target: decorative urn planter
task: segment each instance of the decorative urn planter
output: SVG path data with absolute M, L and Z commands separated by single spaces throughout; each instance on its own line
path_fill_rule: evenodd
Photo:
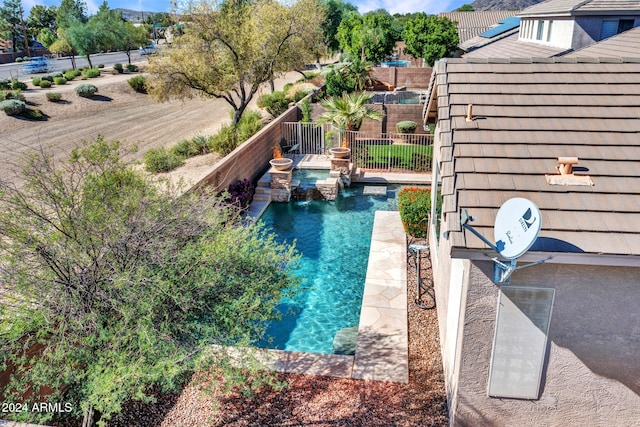
M 345 158 L 349 157 L 351 150 L 350 148 L 342 147 L 333 147 L 335 148 L 330 148 L 329 152 L 335 157 L 338 158 Z
M 293 160 L 294 159 L 286 158 L 274 158 L 269 161 L 272 167 L 279 171 L 283 171 L 287 170 L 292 166 Z

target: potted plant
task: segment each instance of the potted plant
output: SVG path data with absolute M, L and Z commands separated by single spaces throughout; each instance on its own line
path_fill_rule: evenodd
M 278 171 L 285 171 L 289 169 L 293 163 L 293 159 L 283 157 L 282 152 L 279 145 L 275 144 L 273 151 L 273 159 L 270 160 L 270 165 Z

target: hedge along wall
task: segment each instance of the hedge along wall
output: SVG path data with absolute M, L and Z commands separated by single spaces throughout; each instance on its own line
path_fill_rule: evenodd
M 270 168 L 269 161 L 273 156 L 273 146 L 278 143 L 282 135 L 281 122 L 294 122 L 298 120 L 299 110 L 297 106 L 292 106 L 283 114 L 268 124 L 262 129 L 214 165 L 210 173 L 203 179 L 190 188 L 190 191 L 209 185 L 216 192 L 226 190 L 232 182 L 246 178 L 255 182 Z
M 391 84 L 395 87 L 405 87 L 409 89 L 428 88 L 430 77 L 432 72 L 432 68 L 393 67 L 385 68 L 375 66 L 370 74 L 371 77 Z

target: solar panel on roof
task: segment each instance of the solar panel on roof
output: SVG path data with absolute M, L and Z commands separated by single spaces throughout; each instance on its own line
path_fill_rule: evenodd
M 520 17 L 509 17 L 499 22 L 497 26 L 490 29 L 480 34 L 481 37 L 492 38 L 503 33 L 518 27 L 520 24 Z

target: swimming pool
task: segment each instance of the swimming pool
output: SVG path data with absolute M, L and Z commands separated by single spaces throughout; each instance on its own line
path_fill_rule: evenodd
M 328 354 L 332 353 L 334 336 L 340 329 L 358 326 L 368 259 L 375 210 L 397 210 L 396 195 L 399 187 L 389 186 L 382 196 L 365 195 L 365 185 L 354 184 L 350 187 L 343 189 L 335 201 L 294 201 L 287 203 L 271 203 L 260 219 L 277 235 L 278 240 L 290 242 L 297 238 L 296 246 L 302 255 L 300 268 L 294 272 L 302 278 L 304 290 L 293 299 L 283 300 L 278 307 L 284 316 L 280 322 L 269 324 L 266 334 L 272 338 L 271 342 L 264 341 L 258 346 L 285 350 Z M 300 179 L 302 185 L 328 177 L 328 172 L 295 171 L 294 179 Z

